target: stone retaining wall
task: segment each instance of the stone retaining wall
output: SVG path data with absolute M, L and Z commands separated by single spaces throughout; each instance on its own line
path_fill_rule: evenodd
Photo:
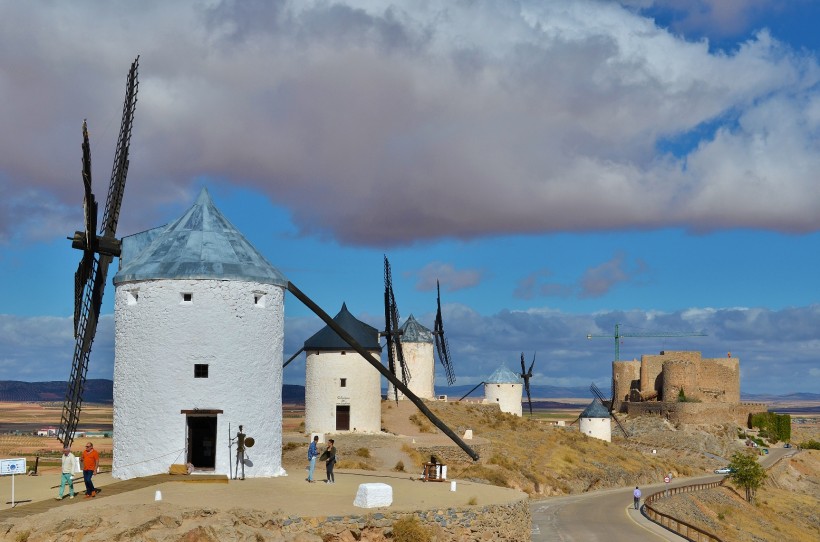
M 748 423 L 749 414 L 767 411 L 768 405 L 764 403 L 738 403 L 732 404 L 710 403 L 664 402 L 625 402 L 627 412 L 630 416 L 649 415 L 656 415 L 664 417 L 673 423 L 692 424 L 718 424 L 732 421 L 739 426 L 746 427 Z
M 437 541 L 456 541 L 519 542 L 531 540 L 531 516 L 528 498 L 523 497 L 518 501 L 509 504 L 480 506 L 471 506 L 423 511 L 401 512 L 382 511 L 356 515 L 303 518 L 294 516 L 284 519 L 281 526 L 282 530 L 289 533 L 309 532 L 322 536 L 329 535 L 340 536 L 352 535 L 352 539 L 358 540 L 363 532 L 378 533 L 385 535 L 392 533 L 394 522 L 409 515 L 417 516 L 421 524 L 435 532 Z

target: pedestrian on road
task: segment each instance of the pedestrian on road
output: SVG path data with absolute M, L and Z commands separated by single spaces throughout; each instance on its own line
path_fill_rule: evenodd
M 54 498 L 61 501 L 64 497 L 65 486 L 68 485 L 70 498 L 73 499 L 75 494 L 73 483 L 73 475 L 77 473 L 76 457 L 71 452 L 70 447 L 66 446 L 63 449 L 63 455 L 61 459 L 61 482 L 59 492 L 59 496 Z
M 313 478 L 316 461 L 316 459 L 319 455 L 317 448 L 317 445 L 319 440 L 319 436 L 315 435 L 312 442 L 310 443 L 307 455 L 308 455 L 309 463 L 307 482 L 311 483 L 315 482 Z
M 633 500 L 634 510 L 638 510 L 640 506 L 641 492 L 638 486 L 637 485 L 635 489 L 633 492 Z
M 332 439 L 330 439 L 325 453 L 327 454 L 325 459 L 326 465 L 326 474 L 327 476 L 326 483 L 331 484 L 335 483 L 335 479 L 333 470 L 336 462 L 336 453 L 337 451 L 334 444 L 336 442 Z
M 95 487 L 92 481 L 92 476 L 99 472 L 99 454 L 93 447 L 92 443 L 88 441 L 82 454 L 83 473 L 84 481 L 86 488 L 86 493 L 85 498 L 95 497 L 98 491 Z

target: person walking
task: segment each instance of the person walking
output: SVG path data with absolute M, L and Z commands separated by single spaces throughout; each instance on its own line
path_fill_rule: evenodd
M 314 478 L 313 480 L 316 459 L 319 455 L 317 448 L 317 445 L 319 440 L 319 436 L 315 435 L 312 442 L 310 443 L 307 455 L 309 460 L 308 474 L 307 481 L 310 483 L 314 483 Z
M 635 510 L 638 510 L 640 508 L 640 504 L 641 492 L 638 486 L 637 485 L 635 489 L 633 492 L 633 505 Z
M 332 438 L 328 442 L 328 446 L 325 452 L 326 456 L 325 463 L 326 461 L 326 474 L 327 476 L 326 483 L 331 484 L 335 483 L 334 471 L 334 466 L 336 462 L 336 453 L 335 442 Z
M 85 449 L 82 453 L 81 461 L 82 465 L 84 482 L 86 487 L 85 498 L 90 498 L 95 497 L 98 492 L 93 483 L 92 478 L 94 474 L 98 473 L 99 469 L 99 454 L 93 447 L 93 443 L 89 442 L 85 445 Z
M 73 480 L 73 476 L 78 472 L 76 458 L 71 452 L 70 447 L 66 446 L 63 449 L 63 454 L 61 458 L 61 481 L 59 491 L 59 496 L 54 498 L 61 501 L 64 497 L 64 492 L 66 485 L 69 487 L 69 496 L 72 500 L 75 495 Z

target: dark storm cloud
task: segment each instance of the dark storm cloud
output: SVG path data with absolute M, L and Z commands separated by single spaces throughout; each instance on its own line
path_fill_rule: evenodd
M 125 205 L 121 231 L 137 231 L 156 222 L 166 206 L 190 200 L 192 185 L 202 179 L 258 190 L 289 210 L 301 233 L 334 238 L 348 245 L 392 246 L 439 238 L 474 238 L 488 235 L 630 228 L 682 227 L 696 230 L 747 227 L 806 232 L 819 228 L 820 189 L 812 173 L 820 168 L 817 146 L 820 118 L 814 115 L 820 71 L 813 56 L 792 51 L 764 31 L 730 53 L 710 53 L 707 44 L 686 42 L 618 3 L 582 2 L 428 2 L 403 5 L 367 2 L 157 2 L 57 3 L 4 3 L 0 20 L 0 98 L 11 106 L 0 109 L 0 184 L 5 192 L 22 196 L 0 199 L 0 239 L 45 236 L 41 223 L 65 232 L 80 223 L 79 143 L 82 118 L 90 120 L 97 198 L 106 191 L 128 63 L 141 54 L 141 81 Z M 668 145 L 697 135 L 696 146 Z M 705 123 L 714 129 L 698 136 Z

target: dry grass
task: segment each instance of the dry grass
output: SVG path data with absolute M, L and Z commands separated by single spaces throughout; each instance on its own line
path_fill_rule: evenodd
M 393 537 L 396 542 L 430 542 L 432 539 L 432 534 L 430 529 L 421 523 L 415 515 L 409 515 L 401 518 L 393 524 Z
M 565 428 L 501 412 L 493 405 L 461 403 L 449 403 L 445 405 L 429 403 L 430 409 L 458 434 L 467 428 L 473 428 L 476 434 L 492 443 L 492 454 L 477 463 L 470 462 L 466 455 L 463 463 L 449 463 L 451 476 L 469 479 L 522 490 L 533 496 L 554 495 L 581 492 L 600 488 L 649 483 L 663 477 L 666 472 L 680 472 L 687 468 L 667 459 L 661 459 L 633 450 L 625 450 L 617 445 L 585 436 L 574 427 Z
M 426 417 L 418 413 L 415 413 L 408 418 L 413 424 L 417 426 L 419 433 L 434 433 L 438 430 L 428 421 Z

